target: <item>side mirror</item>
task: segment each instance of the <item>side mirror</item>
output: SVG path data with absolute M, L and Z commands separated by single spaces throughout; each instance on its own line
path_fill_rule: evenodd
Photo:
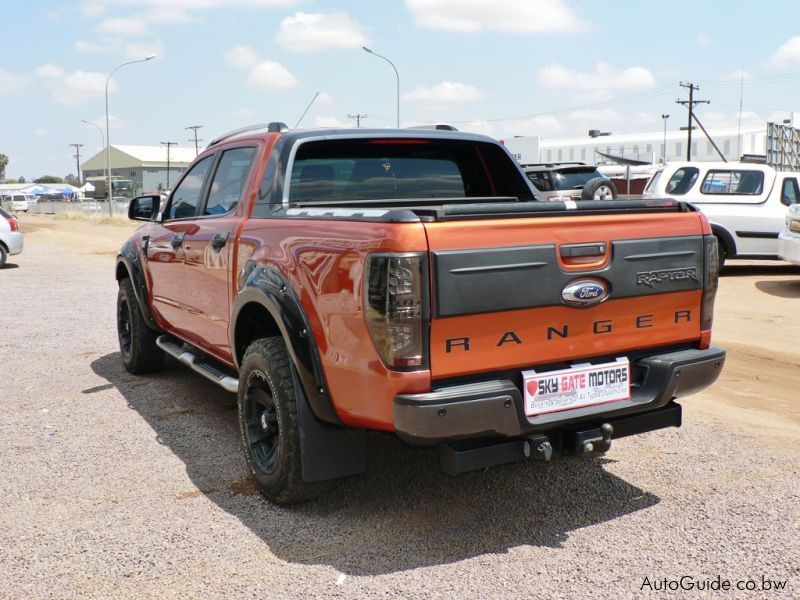
M 161 198 L 159 195 L 149 195 L 137 197 L 131 200 L 128 211 L 128 216 L 130 220 L 148 221 L 152 221 L 156 219 L 159 213 Z

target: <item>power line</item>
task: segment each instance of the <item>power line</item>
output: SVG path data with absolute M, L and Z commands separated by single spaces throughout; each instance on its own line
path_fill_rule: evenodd
M 170 188 L 170 149 L 173 145 L 177 146 L 179 144 L 176 142 L 170 142 L 172 141 L 163 142 L 163 141 L 159 143 L 166 146 L 167 150 L 167 184 L 166 189 L 169 190 Z
M 689 90 L 689 100 L 676 100 L 676 104 L 680 104 L 688 107 L 689 114 L 688 117 L 687 132 L 688 136 L 687 149 L 687 161 L 691 161 L 691 143 L 693 124 L 693 120 L 697 120 L 694 116 L 694 106 L 697 104 L 710 104 L 710 101 L 704 100 L 693 100 L 693 94 L 695 90 L 699 90 L 699 86 L 697 86 L 692 83 L 686 83 L 680 82 L 680 86 Z
M 360 125 L 361 119 L 365 119 L 368 118 L 368 114 L 362 114 L 356 113 L 358 114 L 352 115 L 348 114 L 347 116 L 352 119 L 356 121 L 356 127 L 360 129 Z
M 79 186 L 81 182 L 80 157 L 80 148 L 84 146 L 84 144 L 76 143 L 72 143 L 74 144 L 69 144 L 70 147 L 74 147 L 76 149 L 76 153 L 73 158 L 76 158 L 76 173 L 78 184 Z
M 199 147 L 198 143 L 204 140 L 198 138 L 198 129 L 202 128 L 202 125 L 194 125 L 185 128 L 185 130 L 193 130 L 193 140 L 191 139 L 188 141 L 194 141 L 195 148 L 196 152 L 196 157 L 199 153 Z

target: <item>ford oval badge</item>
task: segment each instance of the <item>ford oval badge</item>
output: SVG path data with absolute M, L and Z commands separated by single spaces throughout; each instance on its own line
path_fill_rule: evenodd
M 577 307 L 589 307 L 600 303 L 608 298 L 608 287 L 606 283 L 600 280 L 590 279 L 574 280 L 567 284 L 562 290 L 561 296 L 565 304 Z

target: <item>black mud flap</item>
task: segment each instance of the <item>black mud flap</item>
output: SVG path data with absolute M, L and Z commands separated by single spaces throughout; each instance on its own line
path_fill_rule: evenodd
M 362 429 L 350 429 L 325 423 L 316 418 L 312 412 L 306 398 L 294 367 L 292 367 L 292 376 L 295 389 L 301 454 L 303 479 L 308 482 L 316 482 L 346 477 L 363 473 L 366 469 L 366 432 Z

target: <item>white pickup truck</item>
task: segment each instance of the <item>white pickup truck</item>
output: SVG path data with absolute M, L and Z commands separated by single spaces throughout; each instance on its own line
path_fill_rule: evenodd
M 673 197 L 696 205 L 707 217 L 718 241 L 720 269 L 726 258 L 771 259 L 779 258 L 778 237 L 784 226 L 788 207 L 800 201 L 799 173 L 777 171 L 772 167 L 762 164 L 734 162 L 675 162 L 666 164 L 651 177 L 642 196 L 653 198 Z

